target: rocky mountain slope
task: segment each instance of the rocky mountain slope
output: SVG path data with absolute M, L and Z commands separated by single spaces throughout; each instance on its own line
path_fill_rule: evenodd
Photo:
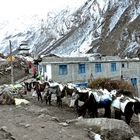
M 81 6 L 76 9 L 72 9 L 70 8 L 64 9 L 57 13 L 51 12 L 44 18 L 40 19 L 36 16 L 33 17 L 34 25 L 32 22 L 27 26 L 23 26 L 27 28 L 22 28 L 22 30 L 10 32 L 7 31 L 7 33 L 1 42 L 0 47 L 2 51 L 6 53 L 8 49 L 2 49 L 2 48 L 7 48 L 8 44 L 6 44 L 10 38 L 13 42 L 13 48 L 16 48 L 21 41 L 27 41 L 28 45 L 32 52 L 39 55 L 43 54 L 52 53 L 62 55 L 76 55 L 82 53 L 87 53 L 96 52 L 100 53 L 104 55 L 118 55 L 122 57 L 126 56 L 133 57 L 138 57 L 140 52 L 139 47 L 140 40 L 139 42 L 140 32 L 139 26 L 140 14 L 140 0 L 81 0 Z M 26 21 L 26 25 L 28 21 L 22 19 L 23 23 Z

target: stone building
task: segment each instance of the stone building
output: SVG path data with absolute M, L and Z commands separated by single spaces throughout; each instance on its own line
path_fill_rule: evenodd
M 87 83 L 92 80 L 100 77 L 105 78 L 120 79 L 125 80 L 131 83 L 134 87 L 137 93 L 140 91 L 140 60 L 138 59 L 122 59 L 117 56 L 111 56 L 97 57 L 92 55 L 88 55 L 83 57 L 61 57 L 53 55 L 49 56 L 44 56 L 38 66 L 38 72 L 43 75 L 44 79 L 45 78 L 64 83 L 68 82 L 77 83 Z

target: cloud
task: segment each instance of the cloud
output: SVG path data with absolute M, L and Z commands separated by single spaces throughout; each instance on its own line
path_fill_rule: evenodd
M 59 9 L 65 6 L 68 6 L 73 7 L 81 4 L 81 1 L 86 1 L 84 0 L 0 0 L 0 18 L 9 18 L 18 17 L 23 15 L 40 14 L 40 15 L 47 14 L 48 11 L 58 9 L 59 7 Z
M 3 0 L 1 1 L 0 2 L 0 16 L 1 18 L 5 18 L 8 17 L 8 18 L 12 17 L 16 17 L 22 15 L 26 15 L 35 14 L 39 13 L 39 14 L 44 12 L 50 10 L 50 7 L 52 7 L 52 4 L 49 8 L 48 0 L 47 1 L 43 0 Z

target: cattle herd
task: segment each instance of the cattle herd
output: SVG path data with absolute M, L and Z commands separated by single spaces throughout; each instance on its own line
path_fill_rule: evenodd
M 125 116 L 125 120 L 127 124 L 130 124 L 131 119 L 133 115 L 134 114 L 138 115 L 139 120 L 140 122 L 140 100 L 138 97 L 134 97 L 131 91 L 123 90 L 124 89 L 119 90 L 115 89 L 110 91 L 102 87 L 100 87 L 97 89 L 85 88 L 77 87 L 76 85 L 69 83 L 65 84 L 61 84 L 56 82 L 50 81 L 46 81 L 42 83 L 39 81 L 33 81 L 29 82 L 24 82 L 25 86 L 25 92 L 29 92 L 33 89 L 37 96 L 39 102 L 40 99 L 42 103 L 44 99 L 46 103 L 47 104 L 51 105 L 52 99 L 52 95 L 55 95 L 56 99 L 56 102 L 59 107 L 62 107 L 62 101 L 64 97 L 69 97 L 70 101 L 69 106 L 75 108 L 77 112 L 78 116 L 84 116 L 82 117 L 88 116 L 94 118 L 94 117 L 98 117 L 99 108 L 104 108 L 104 117 L 110 118 L 111 117 L 111 113 L 113 113 L 114 112 L 115 119 L 121 119 L 121 115 Z M 112 112 L 112 108 L 114 111 Z

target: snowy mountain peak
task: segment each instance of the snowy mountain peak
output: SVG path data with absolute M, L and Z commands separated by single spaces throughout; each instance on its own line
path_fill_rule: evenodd
M 70 6 L 65 8 L 61 10 L 53 11 L 49 12 L 45 17 L 41 17 L 37 15 L 29 17 L 21 17 L 11 22 L 5 21 L 2 23 L 0 23 L 0 51 L 8 54 L 8 40 L 11 40 L 13 45 L 13 49 L 16 49 L 19 45 L 21 41 L 28 41 L 28 46 L 32 52 L 39 55 L 43 54 L 52 53 L 62 55 L 76 55 L 81 53 L 98 52 L 107 55 L 114 55 L 127 56 L 139 54 L 139 38 L 140 32 L 138 26 L 139 22 L 140 8 L 140 0 L 137 1 L 133 0 L 82 0 L 74 7 Z

